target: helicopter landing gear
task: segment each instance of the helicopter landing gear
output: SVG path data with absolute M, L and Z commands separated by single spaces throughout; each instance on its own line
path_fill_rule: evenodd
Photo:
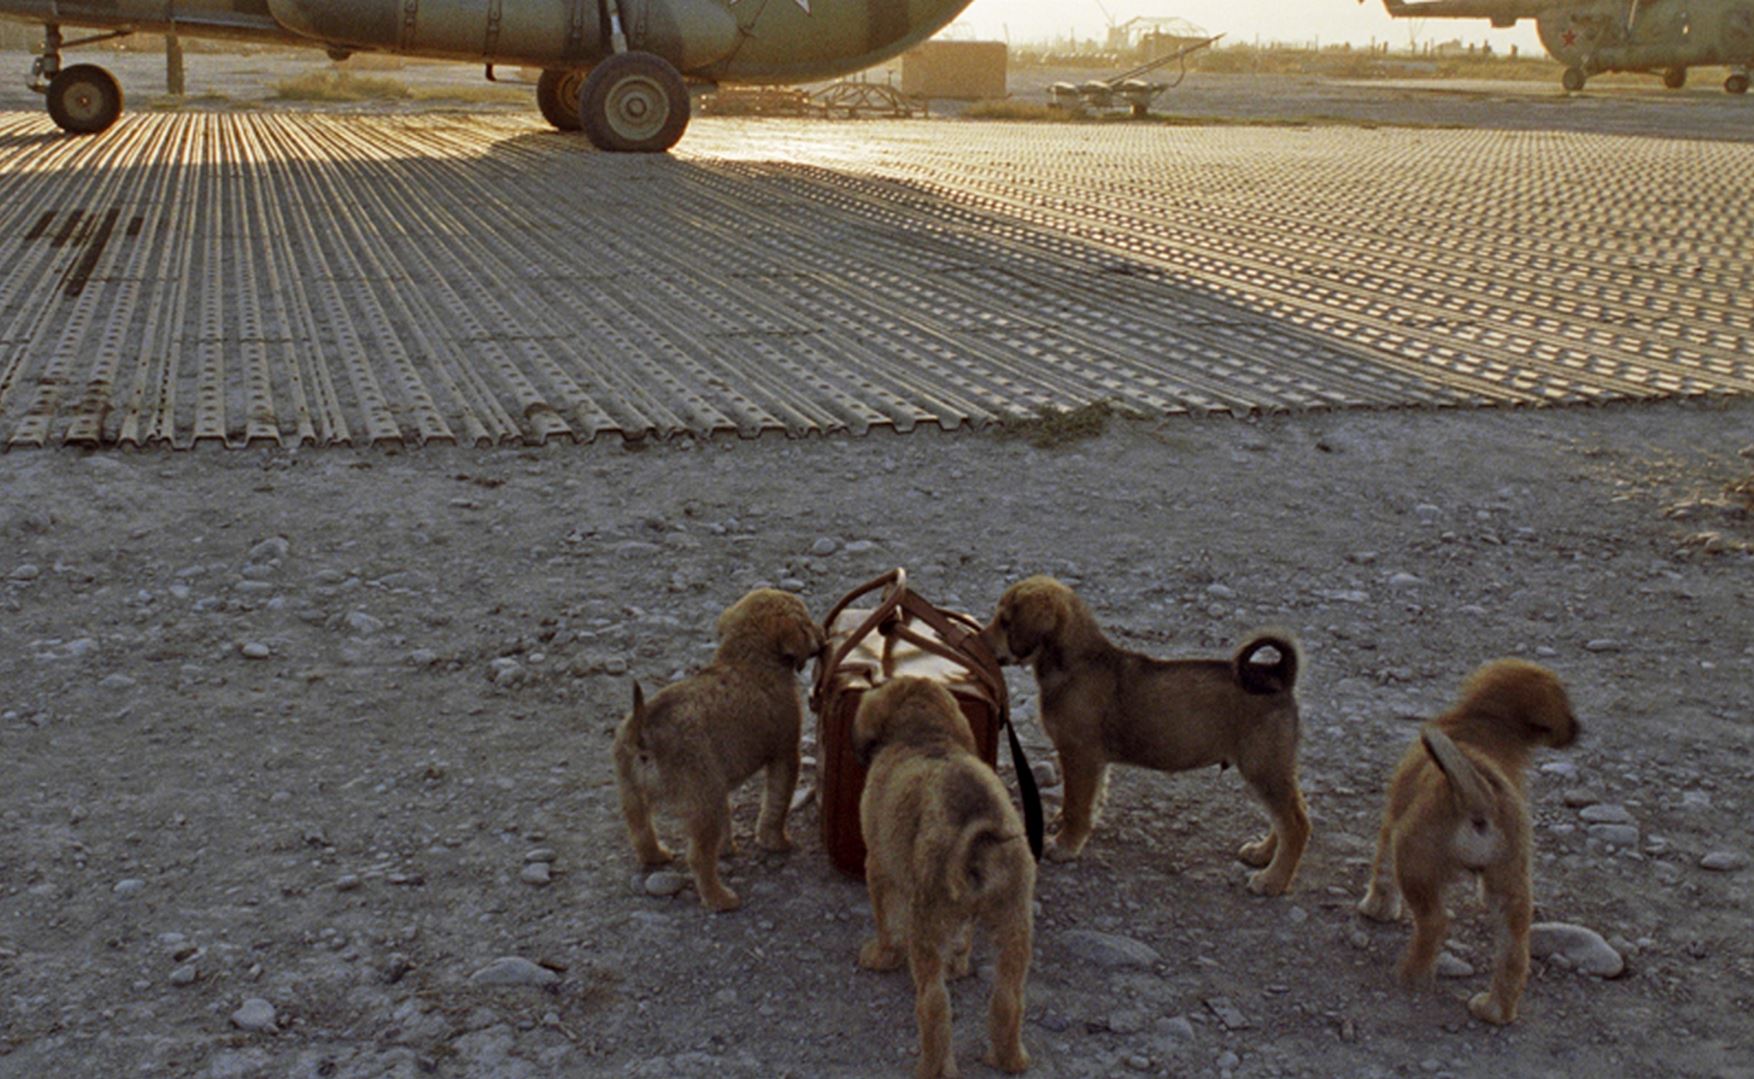
M 582 126 L 579 107 L 583 86 L 588 73 L 586 69 L 552 69 L 543 71 L 537 85 L 537 100 L 542 115 L 556 129 L 563 132 L 578 132 Z
M 1663 84 L 1667 89 L 1676 90 L 1685 87 L 1687 76 L 1687 69 L 1683 67 L 1674 67 L 1666 70 L 1662 75 Z
M 1586 76 L 1581 68 L 1573 66 L 1565 69 L 1562 76 L 1562 85 L 1567 92 L 1577 92 L 1583 90 L 1586 80 Z
M 647 52 L 630 51 L 613 54 L 592 68 L 580 92 L 578 111 L 584 132 L 598 149 L 619 152 L 658 153 L 669 150 L 681 137 L 690 119 L 690 99 L 686 85 L 674 66 L 659 56 Z
M 1733 70 L 1724 83 L 1725 91 L 1732 94 L 1745 94 L 1749 88 L 1749 76 L 1746 70 Z
M 56 124 L 69 134 L 96 134 L 106 130 L 118 120 L 124 110 L 124 97 L 119 82 L 106 70 L 96 65 L 82 64 L 62 69 L 60 53 L 65 49 L 126 36 L 126 32 L 114 32 L 66 43 L 58 25 L 49 23 L 45 28 L 44 52 L 34 61 L 31 89 L 45 95 L 48 112 Z

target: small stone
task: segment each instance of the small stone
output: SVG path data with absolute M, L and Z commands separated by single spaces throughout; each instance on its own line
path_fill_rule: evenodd
M 1731 872 L 1744 868 L 1748 863 L 1747 857 L 1739 852 L 1728 850 L 1717 850 L 1705 854 L 1699 861 L 1700 868 L 1717 872 Z
M 796 812 L 813 801 L 817 792 L 814 784 L 800 786 L 795 791 L 791 801 L 789 812 Z
M 1233 1031 L 1251 1028 L 1254 1024 L 1226 997 L 1215 997 L 1205 1001 L 1207 1007 L 1227 1030 Z
M 1414 507 L 1414 512 L 1421 520 L 1429 523 L 1441 517 L 1444 513 L 1439 506 L 1428 503 L 1420 503 Z
M 1581 808 L 1593 806 L 1600 801 L 1600 797 L 1593 791 L 1586 788 L 1569 788 L 1562 794 L 1562 803 L 1569 808 Z
M 1624 960 L 1599 934 L 1587 928 L 1563 923 L 1537 923 L 1531 927 L 1529 940 L 1530 954 L 1536 958 L 1558 957 L 1580 972 L 1604 978 L 1615 978 L 1624 971 Z
M 681 892 L 688 882 L 682 874 L 669 870 L 661 870 L 646 876 L 643 887 L 646 893 L 654 897 L 671 897 Z
M 873 549 L 876 545 L 873 541 L 867 540 L 855 540 L 847 543 L 844 548 L 845 553 L 856 554 L 864 553 Z
M 1234 1051 L 1226 1050 L 1216 1059 L 1216 1064 L 1219 1069 L 1227 1072 L 1239 1066 L 1241 1062 L 1240 1057 Z
M 1060 777 L 1056 766 L 1053 761 L 1041 760 L 1031 764 L 1031 772 L 1038 787 L 1043 789 L 1055 787 L 1060 783 Z
M 241 1006 L 231 1014 L 230 1021 L 235 1027 L 248 1033 L 271 1034 L 278 1033 L 276 1010 L 270 1002 L 261 998 L 248 998 L 242 1002 Z
M 239 650 L 243 657 L 250 659 L 257 660 L 269 658 L 272 654 L 271 649 L 264 643 L 252 641 L 241 644 Z
M 1407 572 L 1397 572 L 1388 577 L 1387 582 L 1388 586 L 1396 589 L 1415 587 L 1423 583 L 1421 578 Z
M 379 619 L 361 610 L 356 610 L 349 613 L 346 617 L 346 623 L 355 633 L 361 636 L 373 636 L 384 629 L 384 623 Z
M 1193 1040 L 1195 1033 L 1191 1020 L 1185 1015 L 1160 1020 L 1156 1025 L 1157 1032 L 1172 1042 L 1184 1042 Z
M 1474 969 L 1470 964 L 1449 952 L 1441 952 L 1436 963 L 1436 973 L 1439 978 L 1465 978 L 1473 975 Z
M 1583 808 L 1579 815 L 1583 821 L 1596 824 L 1636 824 L 1635 818 L 1622 804 L 1602 803 L 1589 805 Z
M 525 863 L 553 863 L 556 859 L 556 852 L 549 848 L 536 848 L 527 852 L 524 857 Z
M 1134 1071 L 1145 1072 L 1151 1069 L 1151 1059 L 1145 1055 L 1134 1053 L 1125 1058 L 1125 1065 Z
M 117 882 L 112 888 L 113 894 L 126 898 L 136 895 L 145 888 L 145 881 L 135 878 L 128 878 Z
M 555 973 L 528 960 L 516 956 L 499 958 L 470 976 L 470 983 L 483 986 L 534 987 L 547 986 L 559 980 Z
M 505 686 L 513 685 L 522 680 L 524 673 L 524 668 L 518 661 L 509 657 L 501 657 L 490 662 L 489 667 L 490 671 L 489 676 L 493 684 Z
M 538 886 L 550 884 L 552 879 L 550 865 L 545 862 L 531 862 L 523 866 L 519 876 L 523 882 Z
M 251 547 L 247 555 L 248 562 L 261 563 L 285 559 L 289 553 L 290 547 L 288 540 L 278 535 L 263 540 Z
M 1587 831 L 1589 836 L 1613 847 L 1632 847 L 1637 845 L 1639 834 L 1638 828 L 1632 825 L 1614 824 L 1596 824 L 1589 827 Z
M 100 688 L 113 691 L 131 688 L 136 684 L 136 680 L 125 674 L 113 673 L 100 680 L 99 684 Z
M 1107 969 L 1122 969 L 1132 967 L 1149 968 L 1161 959 L 1159 953 L 1148 945 L 1128 937 L 1091 930 L 1074 930 L 1062 935 L 1062 943 L 1078 960 Z
M 340 892 L 347 892 L 355 890 L 360 886 L 361 880 L 357 875 L 351 874 L 344 874 L 337 879 L 335 883 L 336 890 Z
M 623 656 L 613 656 L 604 661 L 604 671 L 611 676 L 618 676 L 626 674 L 630 668 L 628 662 Z
M 431 649 L 419 648 L 410 652 L 406 660 L 411 666 L 424 667 L 430 666 L 438 661 L 439 657 L 437 652 Z
M 806 582 L 800 578 L 794 577 L 784 577 L 779 580 L 778 587 L 782 590 L 792 592 L 802 592 L 806 586 Z
M 181 987 L 194 984 L 199 979 L 199 972 L 195 964 L 185 964 L 174 969 L 168 978 L 172 985 Z
M 823 537 L 816 540 L 811 547 L 811 555 L 822 557 L 833 555 L 839 548 L 839 544 L 831 538 Z
M 1136 1034 L 1144 1028 L 1144 1018 L 1139 1013 L 1130 1011 L 1121 1011 L 1110 1015 L 1106 1021 L 1107 1029 L 1114 1034 L 1129 1035 Z
M 1234 590 L 1227 586 L 1219 582 L 1215 582 L 1208 585 L 1206 589 L 1207 594 L 1217 598 L 1224 599 L 1233 598 L 1236 594 Z
M 34 564 L 26 563 L 18 566 L 8 574 L 8 579 L 17 582 L 26 582 L 33 581 L 39 578 L 41 573 L 40 567 Z
M 1610 653 L 1622 651 L 1623 646 L 1619 641 L 1607 638 L 1598 638 L 1586 641 L 1584 645 L 1585 650 L 1594 653 Z

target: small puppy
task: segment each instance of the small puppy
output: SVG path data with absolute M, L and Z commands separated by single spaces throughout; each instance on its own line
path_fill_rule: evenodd
M 722 614 L 717 623 L 719 646 L 711 666 L 659 692 L 648 706 L 636 681 L 632 710 L 616 731 L 613 749 L 623 816 L 638 859 L 647 867 L 671 862 L 673 855 L 658 840 L 650 817 L 654 807 L 666 807 L 682 819 L 691 840 L 687 858 L 703 905 L 720 912 L 737 908 L 741 900 L 720 882 L 717 862 L 722 850 L 734 851 L 728 794 L 756 771 L 765 768 L 765 792 L 758 822 L 758 841 L 765 850 L 782 851 L 792 848 L 784 825 L 799 772 L 802 713 L 795 676 L 823 647 L 825 636 L 796 595 L 771 589 L 752 590 Z
M 1291 886 L 1311 831 L 1297 776 L 1298 710 L 1293 690 L 1300 657 L 1296 644 L 1286 633 L 1260 633 L 1243 644 L 1230 659 L 1161 660 L 1119 648 L 1106 639 L 1086 604 L 1060 581 L 1038 575 L 1012 585 L 1002 597 L 993 619 L 979 635 L 1002 664 L 1032 664 L 1039 685 L 1041 723 L 1058 751 L 1066 785 L 1061 827 L 1047 853 L 1056 862 L 1077 858 L 1095 825 L 1111 761 L 1169 772 L 1233 763 L 1271 816 L 1272 831 L 1239 849 L 1238 859 L 1258 869 L 1247 885 L 1255 894 L 1280 895 Z M 1279 655 L 1275 665 L 1254 663 L 1256 653 L 1271 646 Z
M 991 1050 L 985 1062 L 1008 1073 L 1023 1072 L 1030 1064 L 1020 1033 L 1024 989 L 1032 948 L 1035 867 L 1020 819 L 998 777 L 978 756 L 973 734 L 950 692 L 932 680 L 904 676 L 867 693 L 854 719 L 853 748 L 868 772 L 860 804 L 861 831 L 868 850 L 865 869 L 877 934 L 863 945 L 858 960 L 867 970 L 891 970 L 900 965 L 903 940 L 915 986 L 920 1048 L 917 1077 L 956 1076 L 948 992 L 945 983 L 946 961 L 952 978 L 968 974 L 974 921 L 986 926 L 997 948 L 997 972 L 988 1021 Z
M 1460 703 L 1423 728 L 1418 742 L 1404 755 L 1391 780 L 1368 892 L 1357 908 L 1366 917 L 1383 922 L 1397 919 L 1403 895 L 1414 917 L 1415 932 L 1400 965 L 1400 977 L 1410 983 L 1429 982 L 1449 925 L 1441 889 L 1456 877 L 1474 873 L 1498 930 L 1492 987 L 1469 1000 L 1470 1014 L 1492 1024 L 1512 1023 L 1527 976 L 1532 905 L 1530 878 L 1531 830 L 1524 792 L 1524 774 L 1534 747 L 1571 745 L 1580 729 L 1561 684 L 1549 669 L 1519 659 L 1502 659 L 1484 665 L 1465 680 Z

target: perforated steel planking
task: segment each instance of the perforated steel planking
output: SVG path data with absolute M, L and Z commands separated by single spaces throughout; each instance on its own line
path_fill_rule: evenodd
M 138 115 L 96 139 L 61 139 L 35 114 L 0 114 L 0 444 L 7 447 L 539 442 L 625 435 L 820 433 L 983 425 L 1013 414 L 1104 399 L 1143 414 L 1564 403 L 1754 391 L 1754 199 L 1746 189 L 1754 145 L 1607 135 L 1332 128 L 1328 129 L 701 120 L 679 153 L 653 159 L 591 153 L 580 142 L 511 117 L 241 113 Z

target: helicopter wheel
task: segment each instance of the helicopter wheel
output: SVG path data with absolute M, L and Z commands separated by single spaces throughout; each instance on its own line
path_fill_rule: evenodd
M 1562 86 L 1569 92 L 1578 92 L 1584 88 L 1586 77 L 1581 68 L 1575 67 L 1567 67 L 1563 73 L 1562 78 Z
M 46 93 L 48 111 L 56 124 L 68 133 L 85 135 L 99 133 L 109 128 L 119 119 L 124 107 L 123 93 L 117 80 L 106 70 L 95 65 L 81 64 L 62 69 L 49 83 Z
M 556 129 L 563 132 L 578 132 L 582 126 L 578 106 L 587 71 L 583 69 L 544 70 L 537 84 L 537 102 L 543 117 Z
M 660 153 L 669 150 L 681 137 L 690 119 L 690 98 L 682 77 L 668 61 L 651 53 L 631 51 L 611 55 L 591 69 L 580 94 L 579 112 L 584 132 L 598 149 L 616 152 Z
M 1736 73 L 1729 76 L 1724 83 L 1724 88 L 1728 93 L 1740 95 L 1746 93 L 1749 88 L 1749 75 Z
M 1666 88 L 1676 90 L 1684 87 L 1687 79 L 1687 69 L 1683 67 L 1675 67 L 1666 70 L 1663 75 L 1663 83 Z

